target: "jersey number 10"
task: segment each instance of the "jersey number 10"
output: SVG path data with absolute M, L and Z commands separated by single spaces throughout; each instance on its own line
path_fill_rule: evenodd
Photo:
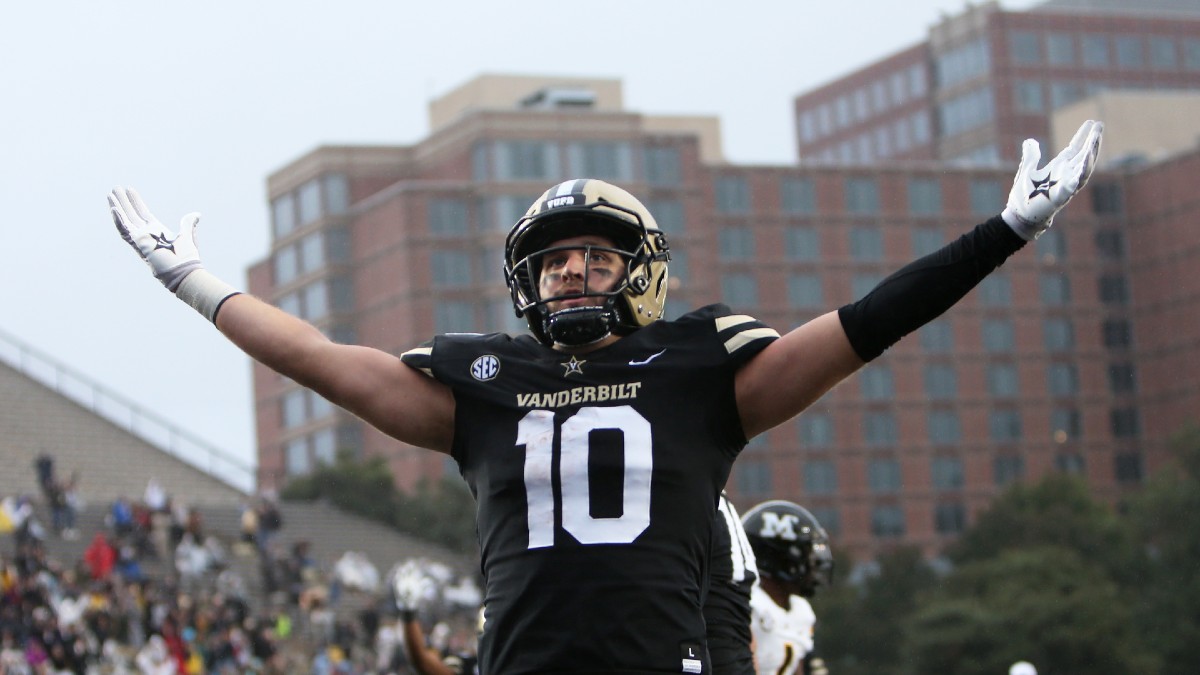
M 559 437 L 562 528 L 582 544 L 627 544 L 635 540 L 649 526 L 651 477 L 653 468 L 651 427 L 649 422 L 631 407 L 627 406 L 584 407 L 562 422 Z M 528 508 L 528 549 L 554 546 L 555 502 L 552 477 L 555 433 L 554 412 L 546 410 L 531 410 L 518 423 L 516 444 L 525 448 L 524 478 Z M 622 511 L 618 518 L 595 518 L 590 513 L 591 489 L 588 473 L 591 431 L 616 430 L 623 434 L 624 473 Z

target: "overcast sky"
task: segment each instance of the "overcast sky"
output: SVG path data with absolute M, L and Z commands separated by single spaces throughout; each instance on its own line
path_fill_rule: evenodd
M 207 268 L 236 286 L 244 286 L 245 270 L 269 249 L 265 176 L 320 144 L 412 144 L 428 134 L 427 102 L 482 73 L 611 77 L 623 80 L 626 108 L 648 114 L 710 114 L 721 118 L 725 156 L 734 163 L 787 164 L 796 161 L 790 104 L 793 96 L 925 39 L 929 26 L 967 6 L 964 0 L 837 3 L 796 0 L 735 3 L 709 1 L 495 2 L 213 1 L 203 2 L 4 2 L 0 15 L 0 183 L 4 214 L 0 226 L 0 329 L 240 458 L 253 459 L 254 435 L 249 361 L 191 309 L 170 297 L 114 231 L 104 198 L 114 185 L 135 186 L 157 216 L 173 230 L 186 211 L 202 211 L 198 242 Z M 1028 9 L 1030 0 L 1008 0 L 1005 9 Z

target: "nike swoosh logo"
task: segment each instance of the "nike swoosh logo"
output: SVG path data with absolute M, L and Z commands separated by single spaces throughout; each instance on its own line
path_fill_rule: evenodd
M 640 361 L 632 360 L 628 361 L 628 365 L 633 366 L 639 366 L 646 365 L 658 357 L 665 353 L 666 349 L 650 356 L 644 360 Z

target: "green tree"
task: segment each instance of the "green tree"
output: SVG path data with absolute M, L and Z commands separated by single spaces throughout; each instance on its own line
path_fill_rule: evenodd
M 954 571 L 912 617 L 906 631 L 904 658 L 907 673 L 954 673 L 958 675 L 992 675 L 1003 672 L 1012 663 L 1023 658 L 1035 664 L 1039 671 L 1064 675 L 1097 675 L 1156 672 L 1155 663 L 1137 642 L 1131 626 L 1132 613 L 1117 586 L 1101 565 L 1086 560 L 1076 552 L 1064 547 L 1044 546 L 1036 548 L 1005 551 L 993 558 L 972 562 Z
M 1196 572 L 1200 557 L 1200 530 L 1192 516 L 1200 513 L 1200 429 L 1192 427 L 1182 430 L 1173 440 L 1174 460 L 1151 477 L 1141 492 L 1129 501 L 1129 519 L 1134 530 L 1144 541 L 1150 552 L 1149 568 L 1145 579 L 1138 589 L 1140 597 L 1136 607 L 1136 624 L 1146 646 L 1162 657 L 1163 664 L 1158 672 L 1168 675 L 1195 673 L 1200 662 L 1200 591 L 1200 575 Z

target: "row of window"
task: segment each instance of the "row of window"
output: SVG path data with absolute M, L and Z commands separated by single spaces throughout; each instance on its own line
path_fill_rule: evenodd
M 862 164 L 903 154 L 929 145 L 933 139 L 931 118 L 927 110 L 922 109 L 909 115 L 885 122 L 852 137 L 818 151 L 805 152 L 802 160 L 833 164 Z
M 326 216 L 340 214 L 346 211 L 349 205 L 350 196 L 348 182 L 345 175 L 338 173 L 328 173 L 304 183 L 294 190 L 275 197 L 271 202 L 272 228 L 274 238 L 281 238 Z
M 812 142 L 835 133 L 844 128 L 858 124 L 898 106 L 924 98 L 928 92 L 925 64 L 913 64 L 905 69 L 890 73 L 860 87 L 833 100 L 800 112 L 798 122 L 800 138 L 804 142 Z
M 1046 65 L 1056 67 L 1080 67 L 1096 69 L 1147 70 L 1160 72 L 1185 71 L 1200 71 L 1200 39 L 1155 35 L 1087 33 L 1014 31 L 1008 36 L 1012 62 L 1019 65 Z
M 351 243 L 347 228 L 337 227 L 315 231 L 292 243 L 275 249 L 272 257 L 274 282 L 276 286 L 283 286 L 298 277 L 316 272 L 328 264 L 348 262 L 351 257 Z
M 736 479 L 740 496 L 751 498 L 776 494 L 771 484 L 773 475 L 768 461 L 740 460 L 736 470 Z M 874 495 L 897 495 L 903 487 L 900 463 L 896 459 L 884 458 L 870 461 L 867 466 L 868 487 Z M 833 461 L 819 460 L 804 463 L 803 493 L 812 496 L 833 496 L 838 492 L 838 474 Z M 872 506 L 871 533 L 879 537 L 901 536 L 905 533 L 905 519 L 902 507 L 893 503 Z M 931 460 L 931 476 L 935 489 L 953 492 L 964 488 L 962 459 L 955 457 L 936 457 Z M 941 534 L 956 534 L 965 528 L 965 508 L 960 501 L 939 501 L 934 508 L 935 531 Z M 1137 484 L 1143 479 L 1143 459 L 1137 452 L 1120 452 L 1113 456 L 1113 476 L 1119 484 Z M 1025 473 L 1024 459 L 1016 455 L 1004 455 L 993 458 L 992 474 L 994 485 L 1001 487 L 1023 480 Z M 835 536 L 841 532 L 842 524 L 837 507 L 809 505 L 809 509 L 826 530 Z M 1077 453 L 1063 453 L 1055 457 L 1056 470 L 1082 475 L 1086 469 L 1085 457 Z
M 628 141 L 578 141 L 562 142 L 539 140 L 506 140 L 478 142 L 472 149 L 472 171 L 475 182 L 532 180 L 550 182 L 565 179 L 570 176 L 585 176 L 626 184 L 641 178 L 650 185 L 673 186 L 682 182 L 682 165 L 678 148 L 667 146 L 651 146 L 639 147 Z
M 361 456 L 362 444 L 361 426 L 357 424 L 344 424 L 337 427 L 326 427 L 292 439 L 284 443 L 284 468 L 287 476 L 301 476 L 309 473 L 319 466 L 333 464 L 337 459 L 339 453 L 349 453 L 353 456 Z

